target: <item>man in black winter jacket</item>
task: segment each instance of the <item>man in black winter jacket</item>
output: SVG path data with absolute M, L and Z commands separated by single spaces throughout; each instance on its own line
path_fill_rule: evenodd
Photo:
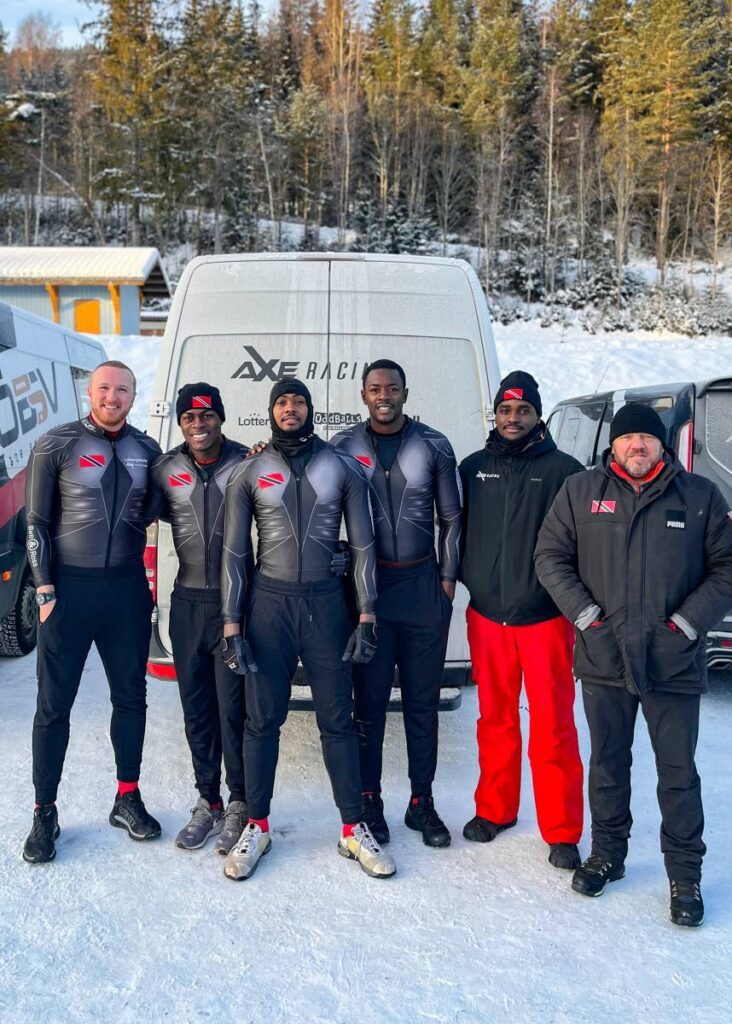
M 544 522 L 534 554 L 538 577 L 576 629 L 575 671 L 581 682 L 591 741 L 589 797 L 592 820 L 592 854 L 573 875 L 573 890 L 592 897 L 601 894 L 606 883 L 623 877 L 632 820 L 630 810 L 631 747 L 638 707 L 643 711 L 656 759 L 661 817 L 661 845 L 671 889 L 671 921 L 691 927 L 703 923 L 703 904 L 699 887 L 705 845 L 702 839 L 704 821 L 699 778 L 694 761 L 698 732 L 700 695 L 706 688 L 705 634 L 732 605 L 732 521 L 721 493 L 710 480 L 685 471 L 669 448 L 664 451 L 665 430 L 658 415 L 648 406 L 630 403 L 618 411 L 610 426 L 610 447 L 597 468 L 567 481 Z
M 26 476 L 27 548 L 39 604 L 38 659 L 38 700 L 33 729 L 33 776 L 36 798 L 33 827 L 23 849 L 24 860 L 35 863 L 53 860 L 59 828 L 55 802 L 68 742 L 70 714 L 92 642 L 96 644 L 109 682 L 112 711 L 110 733 L 116 761 L 118 790 L 109 821 L 138 841 L 159 837 L 161 825 L 147 813 L 138 789 L 146 716 L 146 663 L 150 638 L 152 601 L 142 562 L 145 540 L 145 503 L 151 465 L 161 452 L 156 442 L 126 422 L 135 397 L 135 377 L 127 365 L 111 360 L 94 369 L 89 386 L 90 415 L 52 429 L 35 443 Z
M 224 664 L 221 648 L 222 626 L 220 583 L 225 491 L 229 478 L 246 456 L 248 448 L 222 435 L 225 413 L 219 389 L 203 381 L 183 386 L 177 396 L 176 415 L 185 441 L 161 457 L 153 466 L 147 516 L 170 522 L 179 565 L 170 605 L 170 635 L 187 736 L 199 797 L 188 824 L 176 835 L 176 847 L 187 850 L 199 849 L 215 834 L 214 852 L 226 856 L 239 837 L 247 821 L 243 752 L 243 733 L 245 714 L 243 679 Z M 220 786 L 222 753 L 230 797 L 225 813 L 222 809 Z
M 582 832 L 583 806 L 583 775 L 573 714 L 575 690 L 571 664 L 572 644 L 571 627 L 537 579 L 533 563 L 533 551 L 542 521 L 566 478 L 583 470 L 576 460 L 558 450 L 541 418 L 542 407 L 537 383 L 530 374 L 517 370 L 503 379 L 495 399 L 496 426 L 483 449 L 467 457 L 459 466 L 464 496 L 464 523 L 461 577 L 470 593 L 467 621 L 473 673 L 478 686 L 480 713 L 477 729 L 480 775 L 475 795 L 476 815 L 464 828 L 465 838 L 484 843 L 516 824 L 519 805 L 522 750 L 519 710 L 522 677 L 529 703 L 530 725 L 529 756 L 539 828 L 550 848 L 549 859 L 554 866 L 567 869 L 579 867 L 578 842 Z

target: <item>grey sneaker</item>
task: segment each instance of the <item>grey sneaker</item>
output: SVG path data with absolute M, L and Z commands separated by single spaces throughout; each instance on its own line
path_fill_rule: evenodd
M 372 877 L 385 878 L 393 876 L 396 872 L 396 866 L 391 856 L 383 851 L 364 822 L 360 822 L 355 827 L 351 836 L 345 837 L 341 836 L 338 845 L 338 852 L 343 857 L 356 860 L 360 865 L 363 871 Z
M 223 825 L 216 839 L 214 846 L 214 853 L 224 856 L 228 855 L 234 845 L 241 835 L 248 821 L 247 805 L 243 801 L 231 800 L 228 805 L 224 814 Z
M 201 796 L 192 810 L 191 820 L 178 833 L 175 840 L 176 847 L 186 850 L 194 850 L 203 847 L 211 836 L 218 834 L 223 826 L 223 816 L 220 808 L 212 809 L 209 802 Z
M 253 822 L 249 822 L 226 858 L 224 865 L 224 875 L 234 880 L 245 880 L 253 874 L 261 857 L 271 850 L 271 840 L 269 832 L 263 832 L 260 826 Z

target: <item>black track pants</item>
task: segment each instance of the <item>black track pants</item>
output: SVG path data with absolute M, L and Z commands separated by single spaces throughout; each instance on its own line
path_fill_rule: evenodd
M 146 718 L 146 670 L 151 628 L 152 600 L 142 564 L 105 570 L 59 567 L 56 571 L 57 602 L 50 616 L 38 629 L 38 698 L 33 727 L 33 778 L 37 803 L 55 802 L 69 738 L 69 722 L 84 666 L 92 643 L 96 643 L 109 684 L 112 709 L 110 732 L 119 780 L 133 782 L 139 779 Z
M 184 718 L 185 732 L 192 758 L 196 786 L 201 796 L 210 802 L 217 802 L 220 798 L 222 752 L 230 799 L 245 801 L 243 742 L 245 711 L 243 678 L 226 668 L 220 653 L 222 629 L 220 593 L 176 586 L 171 596 L 170 635 Z
M 257 574 L 246 618 L 246 635 L 256 660 L 258 673 L 246 675 L 246 699 L 245 758 L 248 809 L 251 818 L 265 818 L 269 814 L 279 750 L 280 729 L 287 717 L 292 681 L 300 657 L 311 689 L 325 764 L 332 786 L 334 798 L 344 823 L 353 823 L 361 819 L 361 792 L 358 761 L 358 743 L 352 715 L 353 709 L 351 665 L 341 661 L 351 630 L 341 579 L 328 579 L 311 584 L 282 583 Z
M 379 566 L 377 605 L 378 650 L 372 661 L 364 666 L 354 666 L 355 716 L 359 737 L 360 762 L 363 791 L 379 793 L 381 789 L 382 753 L 387 709 L 394 676 L 394 668 L 398 666 L 408 758 L 408 769 L 412 792 L 416 795 L 429 795 L 436 770 L 438 743 L 438 708 L 452 606 L 442 587 L 436 562 L 432 559 L 417 566 L 398 569 Z
M 630 808 L 632 749 L 635 722 L 639 705 L 645 718 L 656 762 L 657 776 L 657 796 L 662 818 L 660 842 L 668 878 L 684 881 L 699 881 L 706 848 L 702 840 L 704 822 L 700 780 L 694 760 L 699 724 L 700 696 L 657 691 L 637 698 L 624 688 L 585 682 L 582 687 L 584 706 L 590 732 L 591 746 L 588 791 L 592 822 L 592 850 L 615 861 L 626 858 L 632 821 Z

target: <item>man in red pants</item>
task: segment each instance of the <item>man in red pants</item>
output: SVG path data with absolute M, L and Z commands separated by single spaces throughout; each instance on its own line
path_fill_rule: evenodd
M 529 705 L 530 733 L 528 748 L 540 834 L 550 847 L 549 860 L 557 868 L 574 869 L 581 864 L 577 844 L 582 832 L 583 804 L 583 775 L 573 714 L 572 629 L 535 576 L 533 553 L 541 524 L 565 478 L 584 469 L 576 460 L 558 450 L 541 418 L 541 401 L 536 381 L 530 374 L 517 370 L 503 379 L 495 400 L 496 425 L 483 449 L 468 456 L 459 466 L 464 492 L 462 578 L 471 595 L 467 619 L 473 674 L 478 685 L 480 712 L 477 729 L 480 775 L 475 795 L 476 816 L 464 826 L 463 836 L 475 842 L 489 842 L 516 823 L 519 805 L 522 750 L 519 710 L 522 677 Z

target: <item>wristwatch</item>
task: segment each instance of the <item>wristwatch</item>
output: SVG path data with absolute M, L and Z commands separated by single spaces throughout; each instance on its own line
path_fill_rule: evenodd
M 56 595 L 55 591 L 49 591 L 51 592 L 36 593 L 36 603 L 39 608 L 47 604 L 56 600 Z

